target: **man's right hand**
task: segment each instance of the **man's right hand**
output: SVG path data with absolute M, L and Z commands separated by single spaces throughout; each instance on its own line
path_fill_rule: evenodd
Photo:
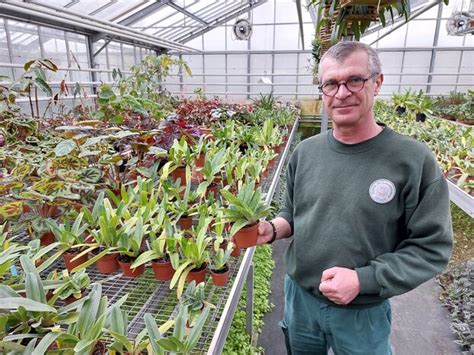
M 258 229 L 257 241 L 257 245 L 264 244 L 268 243 L 272 238 L 273 233 L 273 229 L 269 222 L 265 220 L 261 220 Z

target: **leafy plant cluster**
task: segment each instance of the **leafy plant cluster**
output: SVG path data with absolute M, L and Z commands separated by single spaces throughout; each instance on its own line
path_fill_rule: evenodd
M 408 111 L 400 115 L 396 113 L 396 107 L 400 106 L 399 96 L 395 96 L 391 105 L 381 100 L 377 100 L 375 106 L 375 114 L 377 119 L 385 123 L 394 130 L 406 135 L 411 136 L 427 144 L 437 157 L 440 166 L 445 175 L 450 179 L 458 186 L 468 193 L 474 196 L 474 132 L 473 127 L 454 124 L 448 121 L 429 114 L 428 111 L 428 119 L 423 123 L 415 121 L 414 112 Z
M 264 326 L 263 317 L 270 310 L 272 306 L 269 301 L 270 289 L 270 281 L 271 275 L 274 265 L 272 258 L 270 246 L 259 246 L 256 250 L 254 256 L 254 263 L 255 267 L 254 276 L 254 313 L 253 324 L 255 333 L 260 333 Z M 246 314 L 245 310 L 246 298 L 246 293 L 244 288 L 238 308 L 235 313 L 228 337 L 227 337 L 223 353 L 228 355 L 247 354 L 255 353 L 256 354 L 264 354 L 264 349 L 253 346 L 251 337 L 246 331 Z
M 396 15 L 404 16 L 407 21 L 410 14 L 410 2 L 405 0 L 403 1 L 379 1 L 381 2 L 368 1 L 364 4 L 345 0 L 311 0 L 306 7 L 315 9 L 318 18 L 316 32 L 316 36 L 324 42 L 328 41 L 336 44 L 342 37 L 352 35 L 359 41 L 361 36 L 373 22 L 380 21 L 385 27 L 387 14 L 393 20 Z
M 443 118 L 472 125 L 474 124 L 474 90 L 468 90 L 466 93 L 452 92 L 447 96 L 439 96 L 434 98 L 433 107 L 435 114 Z
M 468 353 L 472 351 L 474 347 L 474 336 L 472 327 L 473 321 L 472 311 L 474 296 L 474 264 L 472 260 L 461 264 L 453 266 L 442 274 L 438 276 L 438 280 L 443 289 L 441 296 L 443 304 L 447 308 L 451 315 L 451 329 L 457 336 L 458 340 L 454 341 L 460 346 L 461 351 Z

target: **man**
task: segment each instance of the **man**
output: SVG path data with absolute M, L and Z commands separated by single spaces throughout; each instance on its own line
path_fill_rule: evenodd
M 305 140 L 298 145 L 291 157 L 287 173 L 287 192 L 285 202 L 279 215 L 271 221 L 264 221 L 259 229 L 258 244 L 293 237 L 285 255 L 287 274 L 285 278 L 285 314 L 281 325 L 285 333 L 288 354 L 326 354 L 329 347 L 337 354 L 391 354 L 389 338 L 391 322 L 389 298 L 409 291 L 431 278 L 446 266 L 452 249 L 452 235 L 447 184 L 432 154 L 423 144 L 395 132 L 375 120 L 373 109 L 374 97 L 379 93 L 383 80 L 380 62 L 376 52 L 367 45 L 356 42 L 342 42 L 332 47 L 321 59 L 319 74 L 324 106 L 333 122 L 333 129 Z

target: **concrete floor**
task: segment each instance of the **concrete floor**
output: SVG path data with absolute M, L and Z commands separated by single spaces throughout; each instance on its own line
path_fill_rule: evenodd
M 413 291 L 391 299 L 392 311 L 392 333 L 391 338 L 393 354 L 398 355 L 449 355 L 462 354 L 454 341 L 455 337 L 450 330 L 449 323 L 449 316 L 446 309 L 438 302 L 438 285 L 434 280 L 430 280 Z M 273 256 L 276 265 L 273 272 L 271 285 L 272 289 L 270 300 L 275 306 L 271 312 L 265 315 L 264 320 L 265 325 L 258 339 L 258 345 L 264 348 L 267 355 L 286 355 L 283 335 L 278 325 L 278 321 L 282 319 L 284 310 L 283 299 L 283 279 L 285 272 L 283 262 L 283 255 L 289 240 L 277 241 L 273 246 Z

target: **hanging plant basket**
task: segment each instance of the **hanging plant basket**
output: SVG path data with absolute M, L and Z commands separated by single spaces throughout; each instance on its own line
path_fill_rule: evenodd
M 341 8 L 357 5 L 369 5 L 377 7 L 378 6 L 384 6 L 389 4 L 393 4 L 397 2 L 396 0 L 340 0 L 339 4 Z
M 377 21 L 379 17 L 376 6 L 368 6 L 365 12 L 361 13 L 359 9 L 355 8 L 353 9 L 348 7 L 346 11 L 351 12 L 345 16 L 344 19 L 348 22 L 348 26 L 347 26 L 349 29 L 349 23 L 356 21 Z

